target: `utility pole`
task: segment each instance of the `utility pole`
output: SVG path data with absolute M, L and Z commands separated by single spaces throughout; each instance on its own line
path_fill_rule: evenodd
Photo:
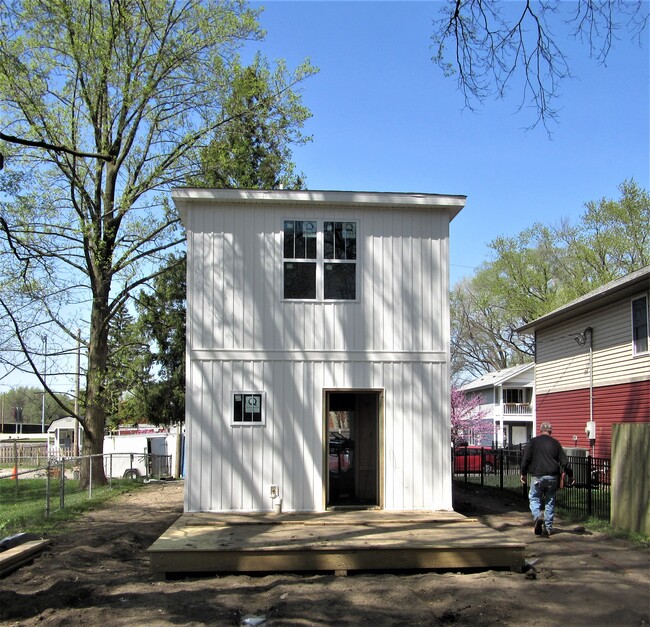
M 81 330 L 78 328 L 77 335 L 77 351 L 76 374 L 75 394 L 74 403 L 75 420 L 74 445 L 74 454 L 76 458 L 80 455 L 80 432 L 81 434 L 80 424 L 78 419 L 79 413 L 80 376 L 81 344 Z
M 41 433 L 45 433 L 45 417 L 46 395 L 46 387 L 47 365 L 47 335 L 43 335 L 42 338 L 44 345 L 44 359 L 43 382 L 43 395 L 42 404 L 41 427 Z

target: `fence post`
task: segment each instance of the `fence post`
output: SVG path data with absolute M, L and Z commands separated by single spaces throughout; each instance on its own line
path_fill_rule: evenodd
M 18 497 L 18 454 L 17 442 L 15 441 L 13 442 L 14 462 L 13 471 L 11 476 L 14 481 L 15 485 L 15 493 Z
M 60 509 L 63 510 L 65 506 L 65 457 L 62 457 L 60 463 Z
M 45 507 L 45 514 L 48 518 L 50 514 L 50 499 L 51 477 L 51 461 L 48 457 L 46 471 L 46 481 L 45 496 L 46 500 Z
M 464 449 L 464 481 L 466 485 L 468 482 L 468 465 L 467 446 L 465 446 Z
M 592 459 L 588 451 L 587 453 L 586 460 L 587 465 L 586 474 L 587 484 L 588 488 L 587 493 L 587 512 L 588 516 L 592 516 Z
M 93 471 L 93 457 L 92 453 L 89 457 L 89 485 L 88 498 L 91 499 L 92 497 Z
M 500 489 L 503 490 L 504 486 L 504 451 L 501 447 L 498 451 L 499 468 L 500 480 Z

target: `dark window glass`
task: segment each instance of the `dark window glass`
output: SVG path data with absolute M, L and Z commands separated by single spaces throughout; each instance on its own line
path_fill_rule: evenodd
M 356 260 L 356 223 L 352 222 L 324 222 L 324 258 L 329 259 L 352 260 Z
M 295 256 L 294 252 L 295 246 L 295 223 L 292 221 L 285 221 L 284 226 L 284 258 L 294 258 Z
M 352 263 L 327 263 L 324 267 L 324 298 L 327 300 L 354 300 L 356 297 L 356 264 Z
M 632 324 L 634 353 L 642 353 L 648 351 L 648 321 L 647 298 L 643 297 L 632 301 Z
M 294 262 L 284 262 L 284 299 L 316 299 L 316 263 Z
M 262 394 L 234 394 L 234 407 L 233 422 L 238 423 L 262 423 Z
M 316 222 L 312 221 L 285 221 L 284 226 L 284 259 L 316 259 L 317 227 Z

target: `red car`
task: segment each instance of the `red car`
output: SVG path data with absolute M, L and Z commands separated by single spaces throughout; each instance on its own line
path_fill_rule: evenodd
M 496 467 L 496 455 L 491 449 L 479 446 L 470 445 L 466 446 L 462 446 L 454 448 L 454 472 L 460 473 L 465 472 L 481 472 L 481 470 L 487 473 L 493 473 Z M 483 468 L 481 468 L 481 451 L 483 448 Z

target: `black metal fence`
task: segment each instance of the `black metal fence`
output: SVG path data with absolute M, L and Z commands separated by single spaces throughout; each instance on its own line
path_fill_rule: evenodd
M 452 464 L 453 477 L 456 480 L 493 487 L 515 492 L 527 498 L 528 487 L 520 483 L 520 467 L 523 449 L 499 449 L 466 446 L 454 448 Z M 610 490 L 610 459 L 593 457 L 589 455 L 569 455 L 568 459 L 574 473 L 575 486 L 557 491 L 557 506 L 578 517 L 594 517 L 605 520 L 610 520 L 611 497 Z

